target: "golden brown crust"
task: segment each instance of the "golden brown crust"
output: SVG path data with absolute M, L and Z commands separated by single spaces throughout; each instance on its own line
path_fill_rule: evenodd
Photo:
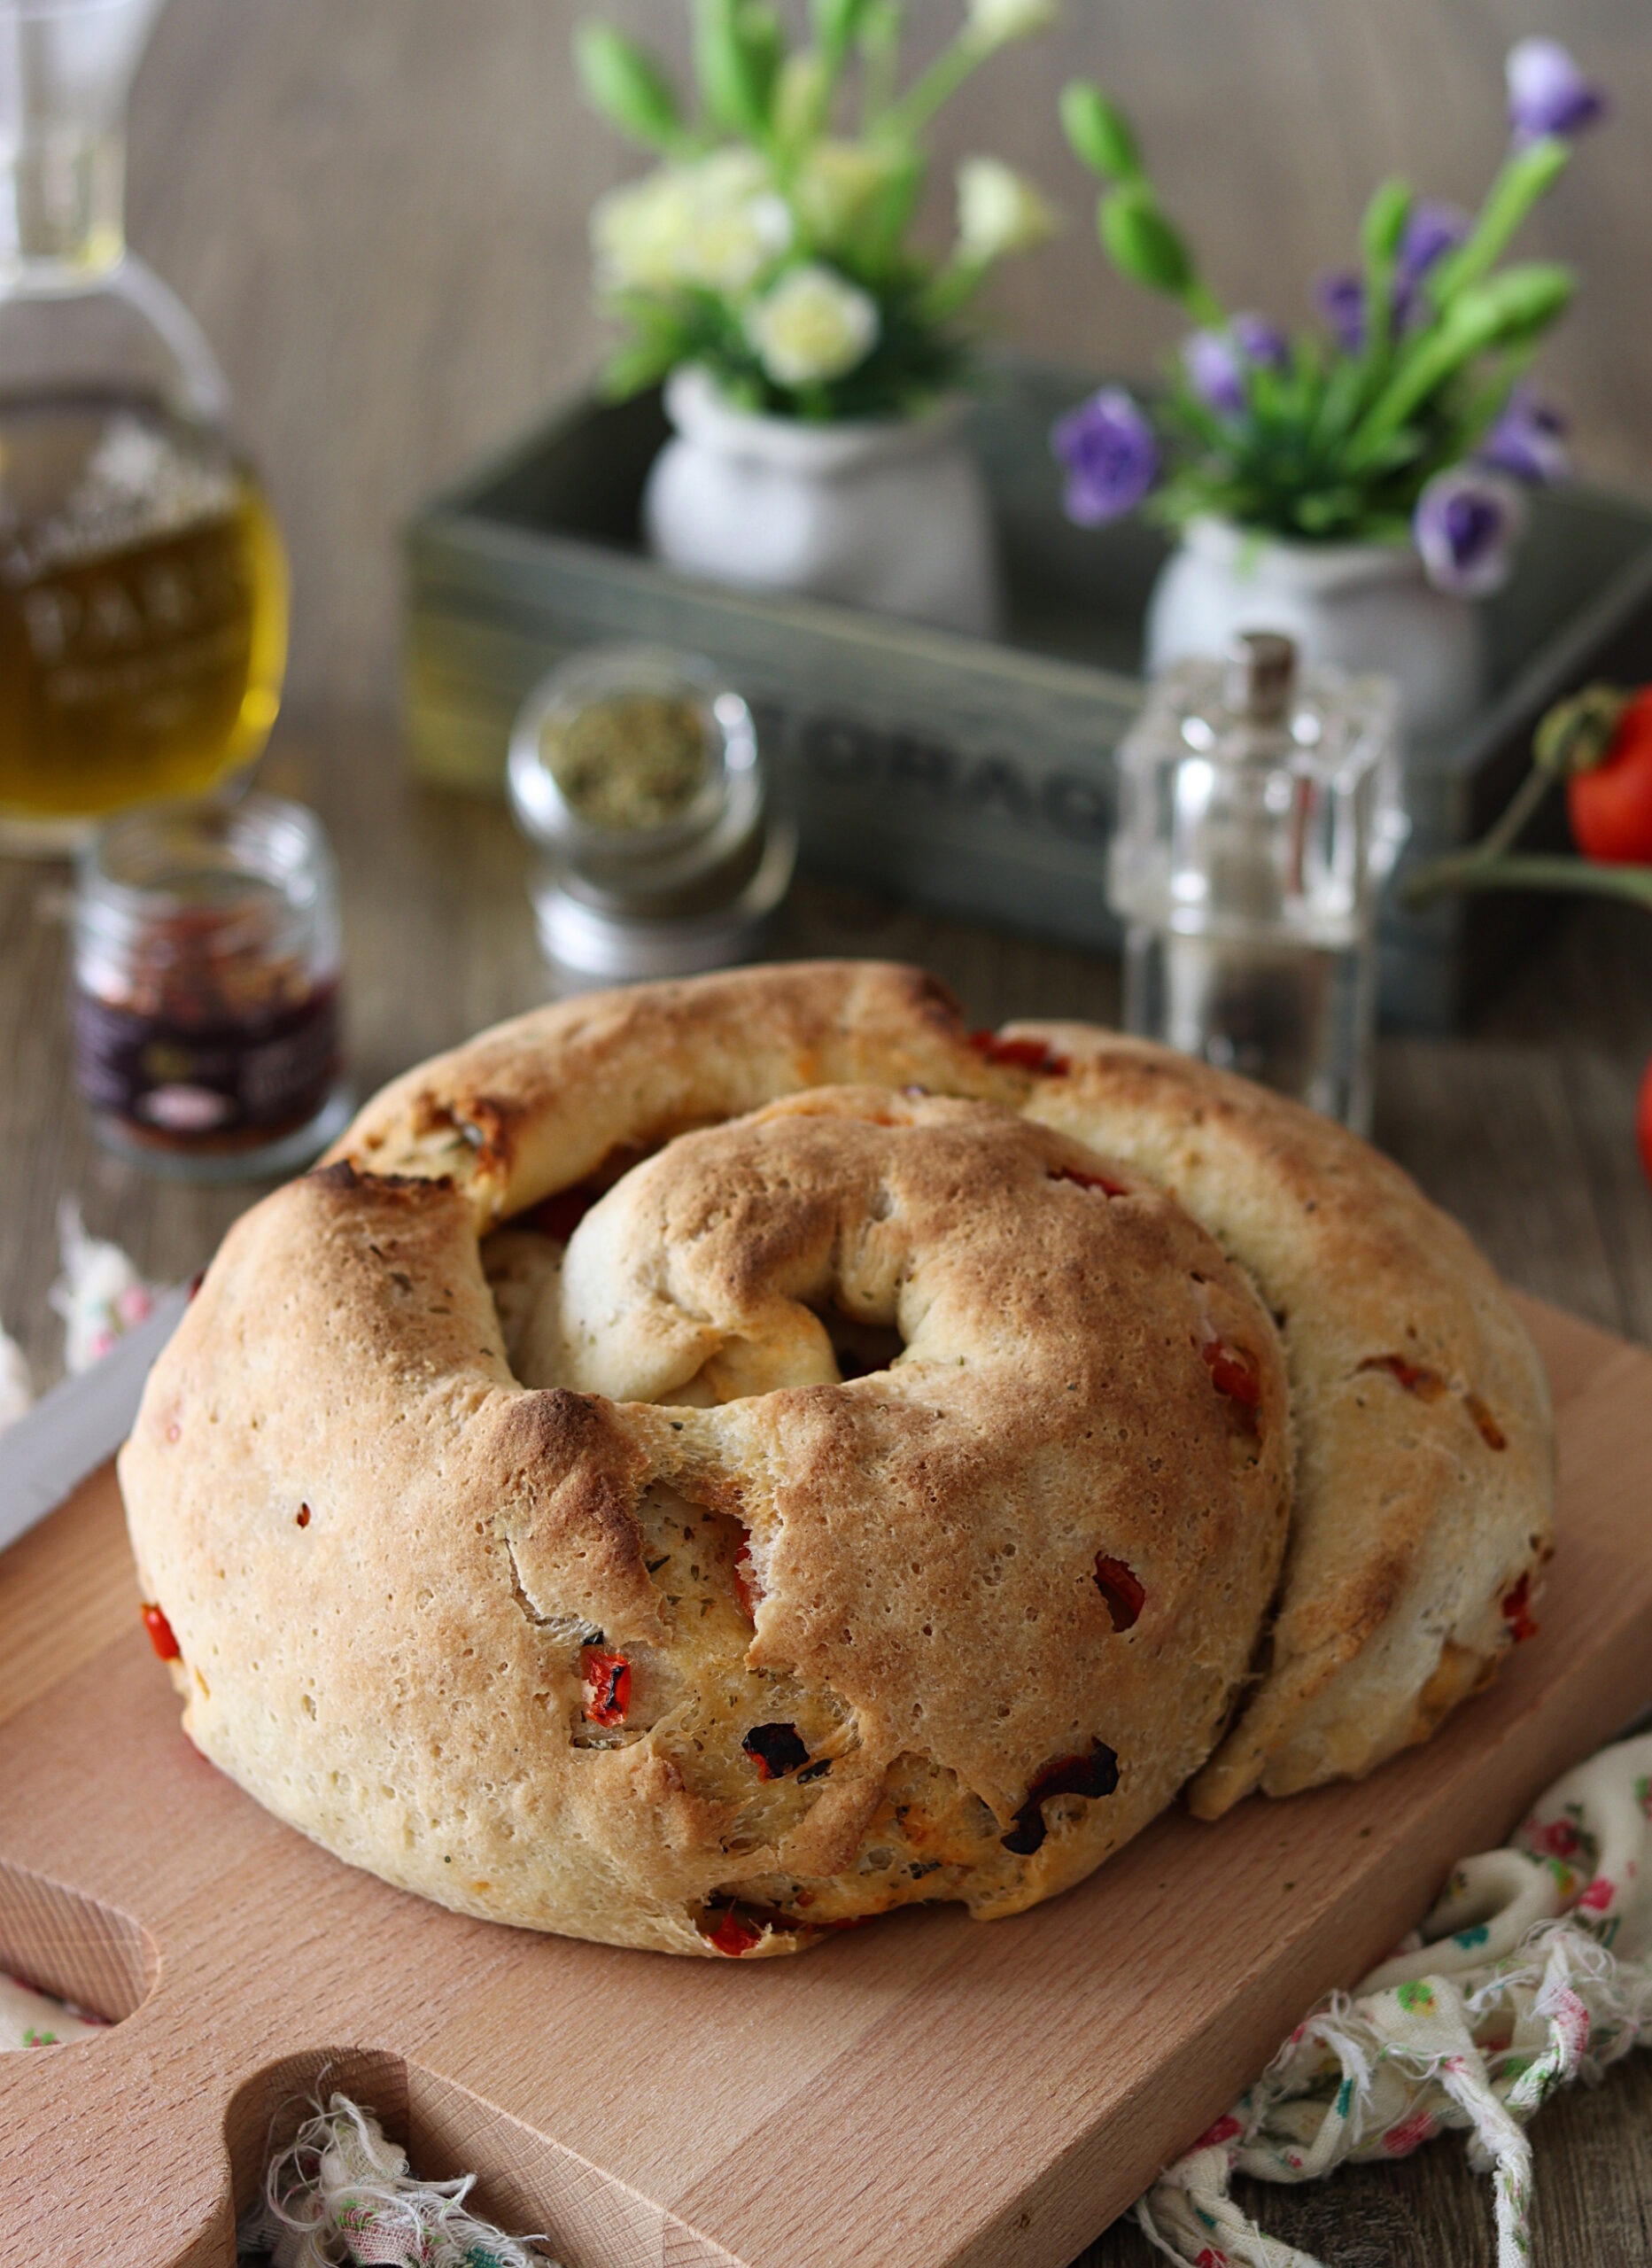
M 897 1087 L 914 1083 L 948 1092 L 997 1097 L 1006 1083 L 968 1049 L 956 1001 L 927 973 L 888 963 L 785 964 L 589 996 L 530 1012 L 403 1076 L 367 1105 L 332 1153 L 374 1173 L 450 1175 L 473 1199 L 478 1226 L 491 1225 L 598 1169 L 616 1151 L 647 1150 L 685 1129 L 735 1116 L 784 1093 L 865 1080 Z
M 407 1076 L 366 1108 L 328 1166 L 266 1200 L 232 1231 L 151 1385 L 121 1470 L 142 1577 L 181 1640 L 190 1736 L 274 1809 L 346 1858 L 468 1912 L 677 1952 L 793 1950 L 826 1927 L 919 1897 L 960 1898 L 980 1915 L 1013 1911 L 1088 1873 L 1198 1768 L 1198 1808 L 1369 1767 L 1479 1682 L 1512 1635 L 1503 1602 L 1548 1549 L 1547 1406 L 1533 1357 L 1485 1263 L 1395 1169 L 1341 1132 L 1237 1082 L 1087 1027 L 1036 1027 L 1042 1044 L 972 1048 L 947 995 L 918 971 L 824 963 L 602 995 L 537 1012 Z M 581 1664 L 596 1644 L 627 1657 L 631 1705 L 621 1727 L 586 1715 Z M 1298 1466 L 1284 1591 L 1266 1674 L 1211 1757 L 1251 1664 L 1283 1553 L 1294 1432 Z M 531 1209 L 578 1184 L 591 1209 Z
M 1511 1644 L 1519 1619 L 1504 1609 L 1550 1549 L 1553 1488 L 1552 1426 L 1542 1369 L 1495 1276 L 1459 1226 L 1425 1201 L 1408 1176 L 1336 1124 L 1253 1085 L 1167 1051 L 1082 1026 L 1018 1026 L 1069 1060 L 1066 1076 L 1040 1081 L 1027 1105 L 1032 1116 L 1107 1146 L 1178 1197 L 1248 1273 L 1280 1323 L 1291 1378 L 1299 1460 L 1291 1548 L 1265 1676 L 1193 1790 L 1194 1808 L 1214 1817 L 1256 1784 L 1275 1794 L 1362 1772 L 1431 1728 L 1445 1709 L 1483 1680 Z

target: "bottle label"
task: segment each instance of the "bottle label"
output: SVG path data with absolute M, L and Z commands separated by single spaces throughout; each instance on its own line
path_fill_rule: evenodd
M 91 1108 L 112 1114 L 151 1141 L 183 1146 L 251 1133 L 273 1133 L 304 1123 L 322 1108 L 337 1078 L 340 1064 L 337 985 L 329 982 L 300 999 L 252 1018 L 190 1023 L 145 1014 L 77 989 L 73 1005 L 76 1076 L 81 1092 Z

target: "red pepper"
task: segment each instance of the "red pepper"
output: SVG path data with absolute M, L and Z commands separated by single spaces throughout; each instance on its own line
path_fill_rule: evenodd
M 729 1907 L 717 1917 L 715 1928 L 702 1928 L 702 1933 L 720 1953 L 729 1957 L 739 1957 L 748 1953 L 762 1941 L 764 1932 L 760 1925 L 741 1915 L 736 1907 Z
M 1043 1042 L 1032 1038 L 1001 1038 L 989 1030 L 981 1030 L 970 1035 L 970 1045 L 989 1062 L 1003 1067 L 1026 1070 L 1036 1076 L 1057 1076 L 1068 1075 L 1071 1068 L 1070 1060 L 1051 1051 Z
M 733 1587 L 740 1604 L 748 1619 L 755 1623 L 756 1610 L 767 1595 L 752 1558 L 749 1535 L 742 1540 L 735 1558 L 733 1570 Z
M 1221 1340 L 1214 1338 L 1206 1341 L 1201 1348 L 1202 1358 L 1210 1371 L 1215 1390 L 1254 1412 L 1261 1402 L 1261 1376 L 1256 1359 L 1245 1349 L 1236 1348 Z
M 1446 1380 L 1436 1371 L 1397 1354 L 1364 1359 L 1358 1367 L 1362 1371 L 1383 1370 L 1392 1375 L 1404 1389 L 1427 1403 L 1438 1400 L 1447 1391 Z
M 1501 1610 L 1504 1619 L 1510 1626 L 1514 1643 L 1518 1643 L 1536 1635 L 1540 1626 L 1530 1612 L 1529 1596 L 1531 1577 L 1529 1572 L 1522 1574 L 1502 1601 Z
M 1094 1174 L 1071 1168 L 1061 1168 L 1051 1170 L 1049 1177 L 1059 1181 L 1071 1183 L 1082 1188 L 1097 1190 L 1110 1199 L 1124 1197 L 1129 1193 L 1126 1186 L 1102 1174 Z
M 1138 1619 L 1145 1600 L 1145 1589 L 1133 1571 L 1124 1561 L 1104 1554 L 1097 1557 L 1094 1577 L 1116 1632 L 1122 1632 L 1133 1627 Z
M 1507 1449 L 1506 1438 L 1483 1399 L 1472 1391 L 1463 1396 L 1464 1408 L 1488 1448 L 1498 1453 Z
M 584 1686 L 584 1713 L 587 1720 L 604 1728 L 614 1728 L 626 1722 L 631 1700 L 632 1672 L 628 1658 L 624 1655 L 588 1646 L 582 1651 L 581 1664 Z
M 181 1649 L 166 1614 L 158 1604 L 143 1603 L 141 1607 L 141 1616 L 156 1655 L 163 1660 L 181 1660 Z

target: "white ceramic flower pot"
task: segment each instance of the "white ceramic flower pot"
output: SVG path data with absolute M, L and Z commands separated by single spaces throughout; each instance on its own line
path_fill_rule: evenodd
M 1408 546 L 1383 543 L 1314 545 L 1261 535 L 1213 518 L 1191 522 L 1181 546 L 1161 571 L 1149 604 L 1145 658 L 1150 673 L 1185 656 L 1218 654 L 1234 633 L 1247 630 L 1279 631 L 1294 638 L 1307 661 L 1389 675 L 1397 684 L 1401 727 L 1412 741 L 1438 738 L 1460 727 L 1473 711 L 1484 687 L 1482 621 L 1473 602 L 1436 590 L 1426 582 L 1419 559 Z
M 985 483 L 959 435 L 956 405 L 908 421 L 816 425 L 732 408 L 703 371 L 689 367 L 672 374 L 665 401 L 676 431 L 651 469 L 643 500 L 644 529 L 654 554 L 673 567 L 715 581 L 809 595 L 886 612 L 975 636 L 995 635 L 1001 614 L 996 546 Z

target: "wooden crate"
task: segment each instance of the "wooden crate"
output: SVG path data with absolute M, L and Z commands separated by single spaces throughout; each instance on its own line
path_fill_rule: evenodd
M 1086 946 L 1113 949 L 1117 931 L 1105 903 L 1104 865 L 1114 807 L 1113 749 L 1142 698 L 1137 669 L 1144 606 L 1164 541 L 1136 522 L 1082 532 L 1066 522 L 1046 435 L 1053 417 L 1094 383 L 1070 373 L 1005 364 L 970 426 L 995 500 L 1011 607 L 1003 642 L 973 641 L 835 605 L 718 588 L 679 577 L 647 556 L 638 537 L 641 486 L 667 429 L 657 395 L 617 407 L 581 400 L 420 514 L 407 533 L 407 702 L 415 765 L 427 780 L 497 793 L 513 714 L 532 683 L 559 656 L 598 639 L 649 638 L 710 655 L 748 695 L 797 812 L 808 865 L 932 908 Z M 1491 689 L 1485 710 L 1453 741 L 1412 750 L 1407 769 L 1414 856 L 1462 843 L 1486 825 L 1524 770 L 1532 723 L 1552 699 L 1594 675 L 1643 675 L 1652 649 L 1652 513 L 1621 498 L 1571 488 L 1539 496 L 1518 574 L 1487 610 Z M 1389 1020 L 1419 1029 L 1452 1029 L 1533 928 L 1532 903 L 1494 896 L 1384 918 L 1383 998 Z

